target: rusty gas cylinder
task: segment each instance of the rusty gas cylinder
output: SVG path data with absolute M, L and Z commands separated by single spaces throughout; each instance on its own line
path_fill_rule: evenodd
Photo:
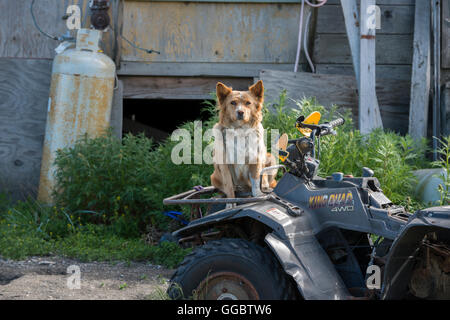
M 77 34 L 76 45 L 68 48 L 57 54 L 53 62 L 51 84 L 42 160 L 38 199 L 51 204 L 52 198 L 51 194 L 55 186 L 55 168 L 54 163 L 57 149 L 73 146 L 75 141 L 86 134 L 90 137 L 100 136 L 110 126 L 110 121 L 116 69 L 113 61 L 99 49 L 99 44 L 102 34 L 100 30 L 80 29 Z

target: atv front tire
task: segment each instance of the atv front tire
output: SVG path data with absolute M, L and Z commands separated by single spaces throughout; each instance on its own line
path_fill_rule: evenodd
M 196 249 L 186 257 L 172 277 L 170 285 L 167 291 L 170 299 L 226 300 L 284 300 L 296 298 L 296 289 L 292 279 L 284 271 L 272 253 L 267 249 L 250 242 L 240 239 L 221 239 L 212 241 Z

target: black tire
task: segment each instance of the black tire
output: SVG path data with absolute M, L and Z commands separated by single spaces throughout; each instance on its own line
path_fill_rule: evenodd
M 179 266 L 172 278 L 167 293 L 171 299 L 223 300 L 227 299 L 258 300 L 286 300 L 296 298 L 296 288 L 292 279 L 284 271 L 272 253 L 267 249 L 250 242 L 240 239 L 222 239 L 209 242 L 190 253 Z

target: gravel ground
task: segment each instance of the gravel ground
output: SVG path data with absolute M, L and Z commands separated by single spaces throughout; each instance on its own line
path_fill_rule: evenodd
M 32 257 L 24 261 L 0 260 L 0 300 L 22 299 L 31 300 L 124 300 L 149 299 L 164 299 L 168 280 L 174 271 L 161 266 L 144 263 L 127 263 L 123 262 L 113 263 L 97 262 L 83 263 L 75 260 L 57 257 Z M 72 274 L 71 268 L 80 270 L 80 281 L 77 289 L 76 273 Z

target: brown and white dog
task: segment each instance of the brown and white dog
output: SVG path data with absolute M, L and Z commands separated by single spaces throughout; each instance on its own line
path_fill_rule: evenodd
M 276 164 L 275 157 L 267 151 L 264 141 L 264 129 L 261 123 L 262 119 L 262 110 L 264 98 L 264 89 L 262 81 L 258 82 L 250 87 L 248 91 L 234 91 L 229 87 L 219 82 L 216 87 L 219 112 L 219 121 L 214 127 L 215 136 L 214 153 L 214 171 L 211 177 L 211 184 L 223 192 L 229 198 L 235 198 L 235 191 L 244 192 L 251 192 L 254 197 L 262 194 L 259 184 L 261 169 Z M 277 170 L 272 171 L 264 174 L 261 185 L 263 189 L 276 187 L 275 175 Z

